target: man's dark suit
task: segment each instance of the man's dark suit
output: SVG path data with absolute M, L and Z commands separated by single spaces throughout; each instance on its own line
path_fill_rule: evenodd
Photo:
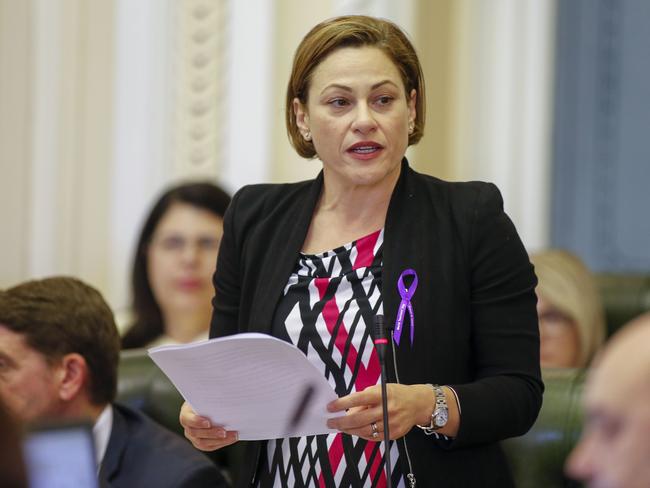
M 159 425 L 141 413 L 117 404 L 113 404 L 113 421 L 111 433 L 100 471 L 100 485 L 117 488 L 152 487 L 160 488 L 205 487 L 227 487 L 228 485 L 216 466 L 203 454 L 196 450 L 182 438 Z

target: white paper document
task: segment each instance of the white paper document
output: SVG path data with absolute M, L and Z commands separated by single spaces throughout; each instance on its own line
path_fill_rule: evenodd
M 149 349 L 148 353 L 153 360 L 169 378 L 184 398 L 197 413 L 230 430 L 238 431 L 240 440 L 260 440 L 338 432 L 326 426 L 326 419 L 344 414 L 327 412 L 326 405 L 337 398 L 336 393 L 320 371 L 314 366 L 300 350 L 293 345 L 268 335 L 253 333 L 245 333 L 188 344 L 161 346 Z

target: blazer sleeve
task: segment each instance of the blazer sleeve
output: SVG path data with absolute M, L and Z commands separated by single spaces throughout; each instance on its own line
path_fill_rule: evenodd
M 543 389 L 539 359 L 539 334 L 536 309 L 536 296 L 534 291 L 537 281 L 526 251 L 511 221 L 503 210 L 503 201 L 496 185 L 482 185 L 470 214 L 471 225 L 466 248 L 471 286 L 472 361 L 475 372 L 475 381 L 465 384 L 451 385 L 457 392 L 461 408 L 460 428 L 452 448 L 489 442 L 523 434 L 532 426 L 541 407 Z
M 210 327 L 210 338 L 220 337 L 234 334 L 238 332 L 239 310 L 241 299 L 240 261 L 241 245 L 238 241 L 242 237 L 237 235 L 236 226 L 236 219 L 237 211 L 244 188 L 234 195 L 224 215 L 224 230 L 217 260 L 215 272 L 213 276 L 213 283 L 215 290 L 215 295 L 212 301 L 213 311 Z

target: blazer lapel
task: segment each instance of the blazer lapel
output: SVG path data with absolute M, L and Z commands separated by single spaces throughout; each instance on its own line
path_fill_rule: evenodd
M 413 232 L 414 221 L 417 214 L 411 213 L 418 210 L 414 207 L 415 191 L 413 183 L 409 177 L 410 168 L 405 158 L 402 163 L 402 169 L 401 174 L 391 197 L 386 219 L 384 237 L 382 284 L 382 295 L 384 302 L 384 314 L 391 327 L 394 323 L 400 299 L 397 289 L 397 282 L 402 271 L 410 267 L 416 267 L 416 255 L 413 251 L 413 238 L 417 234 Z
M 262 305 L 252 310 L 251 319 L 252 331 L 267 333 L 271 332 L 273 314 L 286 284 L 296 264 L 296 261 L 304 243 L 311 221 L 314 210 L 322 189 L 323 181 L 322 171 L 309 187 L 307 193 L 294 206 L 288 217 L 281 220 L 267 249 L 268 259 L 266 259 L 259 275 L 266 277 L 259 287 L 259 294 L 257 298 Z
M 408 161 L 404 157 L 401 174 L 390 201 L 385 227 L 382 281 L 382 294 L 387 327 L 393 328 L 401 299 L 397 286 L 401 273 L 407 269 L 414 269 L 418 276 L 418 286 L 411 300 L 414 314 L 414 345 L 411 345 L 410 335 L 412 326 L 408 311 L 405 315 L 400 343 L 396 348 L 398 363 L 402 364 L 412 355 L 417 344 L 419 327 L 427 327 L 428 317 L 423 316 L 426 310 L 426 298 L 431 280 L 431 261 L 432 241 L 436 237 L 431 212 L 427 207 L 426 197 L 416 183 L 415 172 L 408 166 Z M 387 364 L 393 366 L 392 356 Z M 391 380 L 396 381 L 394 375 Z
M 110 480 L 115 476 L 119 469 L 124 451 L 128 440 L 128 431 L 126 421 L 121 414 L 118 409 L 113 406 L 113 422 L 109 441 L 100 467 L 99 476 L 100 482 L 104 481 L 110 483 Z

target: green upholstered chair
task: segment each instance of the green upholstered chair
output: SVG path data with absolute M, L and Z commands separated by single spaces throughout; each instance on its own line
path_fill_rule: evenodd
M 183 437 L 183 430 L 179 422 L 179 414 L 183 399 L 172 383 L 149 357 L 145 349 L 122 351 L 118 369 L 118 384 L 117 401 L 144 412 L 155 421 Z M 233 470 L 238 470 L 243 458 L 243 446 L 241 442 L 232 446 L 210 453 L 205 454 L 221 467 L 224 473 L 229 479 L 233 478 Z
M 134 349 L 121 352 L 118 373 L 118 401 L 127 405 L 145 412 L 152 418 L 169 429 L 182 435 L 183 430 L 179 422 L 179 414 L 183 399 L 174 386 L 150 358 L 145 349 Z
M 600 291 L 604 306 L 607 326 L 607 331 L 610 336 L 623 325 L 633 318 L 645 312 L 650 310 L 650 274 L 625 274 L 603 273 L 596 275 L 596 281 Z
M 562 473 L 565 460 L 579 439 L 582 425 L 582 411 L 581 400 L 585 371 L 576 369 L 549 369 L 543 371 L 545 390 L 542 408 L 535 424 L 524 436 L 508 439 L 502 442 L 502 446 L 509 460 L 518 488 L 556 488 L 579 485 L 566 479 Z

